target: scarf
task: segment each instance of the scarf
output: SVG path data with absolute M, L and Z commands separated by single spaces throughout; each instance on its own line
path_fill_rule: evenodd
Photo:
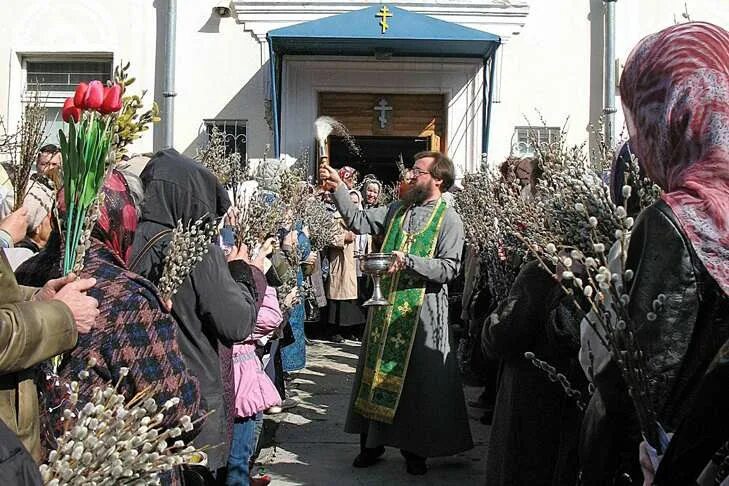
M 691 22 L 670 27 L 641 40 L 628 57 L 621 79 L 620 90 L 628 127 L 631 132 L 631 146 L 641 161 L 648 176 L 665 191 L 662 197 L 672 210 L 701 262 L 725 293 L 729 295 L 729 33 L 720 27 L 705 22 Z

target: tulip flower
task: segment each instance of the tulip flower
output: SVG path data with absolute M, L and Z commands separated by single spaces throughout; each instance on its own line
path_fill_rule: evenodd
M 72 120 L 77 123 L 79 122 L 81 115 L 81 109 L 74 105 L 74 98 L 69 97 L 65 101 L 62 110 L 62 119 L 69 124 L 71 119 Z
M 82 110 L 86 107 L 84 103 L 85 98 L 89 87 L 87 83 L 82 82 L 77 86 L 73 100 L 75 107 L 76 107 Z
M 90 81 L 84 100 L 84 106 L 86 109 L 97 110 L 101 107 L 104 99 L 104 87 L 102 83 L 98 80 Z
M 104 100 L 101 107 L 99 111 L 103 114 L 108 114 L 113 113 L 119 111 L 122 107 L 122 90 L 120 84 L 115 84 L 109 88 L 105 88 Z

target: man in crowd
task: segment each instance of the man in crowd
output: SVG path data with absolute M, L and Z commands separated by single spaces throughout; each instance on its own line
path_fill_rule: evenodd
M 383 278 L 383 291 L 391 305 L 370 309 L 345 429 L 348 433 L 359 433 L 361 450 L 354 462 L 355 468 L 372 466 L 385 451 L 384 445 L 400 448 L 410 474 L 426 474 L 426 457 L 453 455 L 473 447 L 463 392 L 448 325 L 448 305 L 446 284 L 456 278 L 459 273 L 464 242 L 463 224 L 456 212 L 444 203 L 442 196 L 454 183 L 454 165 L 446 156 L 438 152 L 423 152 L 416 155 L 414 166 L 409 172 L 410 189 L 402 200 L 385 207 L 358 210 L 351 201 L 346 186 L 335 169 L 325 165 L 320 167 L 320 178 L 333 193 L 335 203 L 349 229 L 358 234 L 385 235 L 382 251 L 393 255 L 388 277 Z
M 36 171 L 40 174 L 48 176 L 51 171 L 60 167 L 62 162 L 62 156 L 59 147 L 53 144 L 48 144 L 40 148 L 36 162 Z
M 96 283 L 94 279 L 76 279 L 74 273 L 60 279 L 51 280 L 41 289 L 19 286 L 3 252 L 0 249 L 0 418 L 18 437 L 37 462 L 41 459 L 39 424 L 38 397 L 32 368 L 41 362 L 66 351 L 75 346 L 79 332 L 84 333 L 90 330 L 98 313 L 98 302 L 84 293 Z M 27 211 L 23 208 L 0 222 L 0 229 L 15 242 L 25 236 L 27 225 Z

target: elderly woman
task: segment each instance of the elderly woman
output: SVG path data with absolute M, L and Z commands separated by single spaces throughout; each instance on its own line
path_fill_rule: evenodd
M 632 147 L 645 169 L 647 176 L 664 190 L 661 199 L 641 213 L 632 232 L 626 267 L 634 271 L 630 291 L 630 313 L 636 336 L 646 356 L 646 371 L 654 409 L 662 426 L 671 433 L 693 415 L 692 408 L 703 404 L 695 402 L 700 382 L 710 362 L 729 335 L 729 126 L 729 32 L 708 23 L 691 22 L 671 27 L 643 39 L 633 50 L 627 61 L 621 80 L 620 90 Z M 634 438 L 632 453 L 634 458 L 639 437 L 624 386 L 614 366 L 608 366 L 594 378 L 598 391 L 592 400 L 602 400 L 601 412 L 588 421 L 587 446 L 585 484 L 603 484 L 607 471 L 613 470 L 609 456 L 601 463 L 594 456 L 604 456 L 610 445 L 603 436 L 619 427 Z M 703 454 L 688 454 L 686 466 L 675 467 L 680 456 L 667 452 L 672 459 L 657 471 L 656 484 L 692 484 L 718 443 L 715 439 L 704 443 Z M 661 312 L 652 313 L 652 301 L 661 294 L 666 298 Z M 651 484 L 652 476 L 649 472 L 645 483 Z M 723 419 L 709 428 L 727 422 Z
M 28 210 L 28 227 L 26 237 L 9 249 L 4 249 L 13 271 L 25 261 L 45 247 L 49 240 L 53 229 L 53 217 L 54 194 L 49 188 L 39 183 L 32 183 L 22 205 Z
M 326 287 L 326 294 L 329 301 L 329 324 L 337 330 L 330 339 L 335 342 L 343 342 L 343 334 L 350 334 L 354 337 L 361 336 L 362 328 L 365 322 L 365 317 L 358 303 L 358 268 L 355 256 L 366 250 L 366 236 L 358 236 L 347 229 L 339 214 L 337 214 L 342 230 L 338 238 L 329 249 L 330 274 Z M 358 208 L 362 209 L 360 192 L 351 189 L 349 193 L 352 201 Z
M 382 192 L 382 183 L 372 175 L 366 175 L 362 184 L 362 195 L 364 199 L 363 207 L 367 209 L 380 206 L 380 199 Z
M 222 249 L 211 243 L 208 251 L 197 264 L 172 299 L 172 312 L 180 328 L 177 337 L 183 355 L 191 373 L 198 379 L 207 410 L 216 412 L 208 418 L 195 441 L 198 446 L 223 444 L 210 450 L 208 468 L 215 474 L 226 465 L 232 436 L 234 396 L 232 357 L 232 343 L 246 340 L 253 329 L 256 316 L 256 292 L 250 268 L 240 258 L 241 252 L 233 252 L 228 263 Z M 163 267 L 164 251 L 171 238 L 171 231 L 179 221 L 186 225 L 201 218 L 222 218 L 230 206 L 230 200 L 214 174 L 200 164 L 171 148 L 155 154 L 141 174 L 145 191 L 141 217 L 133 246 L 134 269 L 154 282 L 159 281 Z
M 176 339 L 176 323 L 163 307 L 156 289 L 152 283 L 127 269 L 127 262 L 137 224 L 137 210 L 133 202 L 126 179 L 120 172 L 114 171 L 105 183 L 103 190 L 105 196 L 99 219 L 92 233 L 81 277 L 94 277 L 98 283 L 87 293 L 100 302 L 100 313 L 91 332 L 79 336 L 77 346 L 65 356 L 58 371 L 61 383 L 77 380 L 78 373 L 87 367 L 90 358 L 97 363 L 89 369 L 90 377 L 80 381 L 79 403 L 90 400 L 94 387 L 117 381 L 122 375 L 122 368 L 128 368 L 129 374 L 121 381 L 120 390 L 129 399 L 147 387 L 154 389 L 153 398 L 160 404 L 176 396 L 181 402 L 166 419 L 171 427 L 183 415 L 197 415 L 200 403 L 199 382 L 188 372 Z M 64 407 L 53 407 L 59 413 Z

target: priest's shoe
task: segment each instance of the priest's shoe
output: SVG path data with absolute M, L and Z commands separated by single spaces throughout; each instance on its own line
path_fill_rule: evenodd
M 359 455 L 354 459 L 353 466 L 357 468 L 363 468 L 368 467 L 376 463 L 381 456 L 385 453 L 385 446 L 381 446 L 374 448 L 362 448 Z

